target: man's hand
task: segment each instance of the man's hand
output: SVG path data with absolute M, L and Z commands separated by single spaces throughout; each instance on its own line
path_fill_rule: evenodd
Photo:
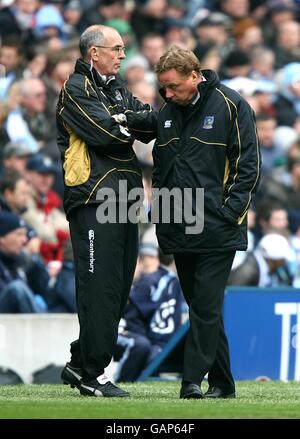
M 127 125 L 127 119 L 125 114 L 121 113 L 120 114 L 116 114 L 111 116 L 118 124 L 125 126 Z

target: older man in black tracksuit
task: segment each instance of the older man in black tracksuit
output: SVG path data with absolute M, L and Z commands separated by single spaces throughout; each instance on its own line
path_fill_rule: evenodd
M 145 118 L 149 118 L 149 125 L 155 126 L 156 117 L 149 105 L 143 105 L 124 87 L 124 82 L 118 75 L 120 65 L 125 56 L 124 44 L 118 32 L 110 27 L 95 25 L 86 29 L 80 37 L 80 47 L 82 58 L 77 61 L 74 72 L 65 83 L 60 94 L 57 110 L 58 144 L 61 154 L 65 187 L 64 206 L 70 225 L 76 275 L 76 293 L 80 330 L 79 340 L 74 341 L 71 345 L 71 360 L 62 371 L 62 378 L 65 383 L 79 388 L 81 394 L 93 396 L 116 397 L 124 397 L 130 395 L 116 386 L 104 375 L 104 369 L 110 362 L 117 337 L 118 324 L 128 297 L 136 263 L 138 247 L 138 235 L 137 224 L 129 221 L 122 223 L 117 216 L 115 220 L 100 224 L 97 219 L 97 211 L 100 201 L 97 196 L 98 190 L 104 188 L 113 190 L 107 200 L 117 209 L 123 201 L 120 196 L 121 186 L 126 191 L 136 188 L 142 188 L 142 176 L 132 145 L 135 137 L 147 143 L 155 135 L 149 130 L 139 130 L 139 116 L 134 116 L 135 121 L 131 125 L 131 134 L 122 123 L 127 123 L 124 113 L 130 111 L 134 114 L 139 113 Z M 128 208 L 125 199 L 124 210 Z
M 253 112 L 246 101 L 236 92 L 220 84 L 216 74 L 208 70 L 201 71 L 199 62 L 192 52 L 175 47 L 169 49 L 161 58 L 156 67 L 158 77 L 166 103 L 159 113 L 157 138 L 154 148 L 154 167 L 153 184 L 155 188 L 191 188 L 193 192 L 192 207 L 200 219 L 201 213 L 195 199 L 196 188 L 204 188 L 204 228 L 197 233 L 190 232 L 185 222 L 167 224 L 161 214 L 157 228 L 159 244 L 165 253 L 173 253 L 180 281 L 189 309 L 191 327 L 185 343 L 183 379 L 180 394 L 180 398 L 224 398 L 235 397 L 235 384 L 231 373 L 228 344 L 223 325 L 222 310 L 225 286 L 236 250 L 245 250 L 247 246 L 247 212 L 259 180 L 260 164 L 260 155 Z M 208 372 L 209 389 L 204 396 L 201 390 L 201 381 Z

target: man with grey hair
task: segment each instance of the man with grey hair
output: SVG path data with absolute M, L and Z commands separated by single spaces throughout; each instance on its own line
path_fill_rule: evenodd
M 120 185 L 126 186 L 129 191 L 135 188 L 142 188 L 142 175 L 132 145 L 136 138 L 144 142 L 150 141 L 156 134 L 152 131 L 138 131 L 140 120 L 149 118 L 149 127 L 157 118 L 150 105 L 140 103 L 125 87 L 125 83 L 118 74 L 121 63 L 125 58 L 125 48 L 120 34 L 113 28 L 96 24 L 86 29 L 81 36 L 79 44 L 82 58 L 78 59 L 73 73 L 65 83 L 60 95 L 57 110 L 58 144 L 61 154 L 65 187 L 64 206 L 70 226 L 76 273 L 76 290 L 80 332 L 79 339 L 71 343 L 71 360 L 62 371 L 62 378 L 65 383 L 79 388 L 81 394 L 91 396 L 118 397 L 126 397 L 130 395 L 116 386 L 104 375 L 104 370 L 110 362 L 117 337 L 118 324 L 127 301 L 135 269 L 138 251 L 138 233 L 137 224 L 127 221 L 124 225 L 118 217 L 115 221 L 103 222 L 99 220 L 100 203 L 98 189 L 108 189 L 114 196 L 108 196 L 108 202 L 112 204 L 118 213 L 122 198 L 119 192 Z M 130 205 L 125 202 L 126 215 Z

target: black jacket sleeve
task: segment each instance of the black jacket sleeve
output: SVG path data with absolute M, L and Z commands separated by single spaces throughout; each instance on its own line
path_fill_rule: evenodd
M 152 108 L 149 104 L 144 104 L 132 95 L 130 95 L 130 109 L 126 110 L 125 112 L 127 119 L 129 131 L 133 133 L 135 138 L 145 143 L 147 143 L 156 137 L 157 127 L 157 118 L 158 114 Z
M 254 114 L 251 108 L 245 100 L 240 100 L 235 107 L 235 113 L 231 129 L 227 152 L 227 156 L 229 164 L 229 175 L 224 189 L 223 206 L 223 212 L 224 216 L 229 223 L 241 224 L 245 217 L 249 208 L 253 196 L 259 183 L 261 162 L 259 145 L 256 130 L 255 119 Z
M 62 91 L 61 98 L 61 107 L 59 111 L 59 116 L 68 127 L 80 138 L 90 146 L 93 147 L 101 153 L 122 152 L 131 145 L 134 139 L 127 129 L 116 122 L 111 116 L 109 111 L 99 99 L 92 87 L 88 89 L 83 86 L 85 85 L 74 82 L 70 83 L 67 81 Z

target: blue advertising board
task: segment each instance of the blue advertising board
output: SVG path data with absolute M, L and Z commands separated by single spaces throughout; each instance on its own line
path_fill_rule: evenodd
M 271 379 L 287 381 L 292 380 L 300 381 L 300 289 L 290 288 L 229 288 L 226 292 L 224 307 L 224 320 L 230 347 L 230 352 L 233 375 L 238 380 Z

